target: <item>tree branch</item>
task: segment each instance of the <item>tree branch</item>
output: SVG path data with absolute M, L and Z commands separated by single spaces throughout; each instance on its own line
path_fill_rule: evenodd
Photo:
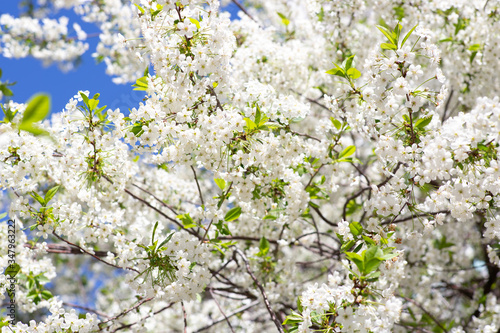
M 280 322 L 277 318 L 275 313 L 272 309 L 269 302 L 266 294 L 264 289 L 255 276 L 251 270 L 250 265 L 248 260 L 242 251 L 237 248 L 235 248 L 235 250 L 242 258 L 245 263 L 246 269 L 248 273 L 251 277 L 254 282 L 257 286 L 262 296 L 266 307 L 271 317 L 277 328 L 280 333 L 284 333 L 284 331 Z

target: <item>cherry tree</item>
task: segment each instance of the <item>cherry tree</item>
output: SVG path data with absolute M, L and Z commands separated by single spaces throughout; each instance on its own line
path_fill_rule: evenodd
M 62 9 L 72 9 L 83 21 L 96 24 L 101 32 L 93 57 L 105 63 L 113 81 L 144 92 L 144 100 L 128 110 L 110 109 L 99 103 L 99 91 L 75 91 L 62 112 L 49 114 L 50 97 L 36 93 L 27 103 L 16 103 L 9 82 L 0 82 L 4 118 L 0 126 L 0 185 L 6 197 L 4 223 L 0 223 L 0 299 L 5 310 L 2 332 L 500 332 L 500 290 L 497 285 L 500 268 L 500 162 L 500 80 L 500 5 L 499 1 L 287 0 L 204 1 L 200 0 L 36 0 L 23 17 L 0 16 L 0 53 L 9 58 L 32 57 L 69 71 L 88 49 L 87 34 L 78 24 L 56 14 Z M 225 5 L 238 5 L 239 18 L 231 20 Z

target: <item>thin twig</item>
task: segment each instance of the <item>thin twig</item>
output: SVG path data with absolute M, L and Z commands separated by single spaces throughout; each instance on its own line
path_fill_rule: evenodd
M 142 188 L 136 184 L 133 184 L 131 185 L 146 193 L 150 195 L 163 206 L 167 208 L 175 214 L 177 215 L 175 216 L 180 215 L 169 205 L 168 205 L 152 193 L 149 191 L 143 188 Z
M 153 299 L 155 297 L 149 297 L 151 298 L 146 298 L 142 300 L 132 307 L 107 320 L 103 322 L 100 323 L 99 326 L 102 330 L 102 327 L 101 326 L 111 321 L 113 321 L 119 318 L 136 309 L 142 305 L 143 304 Z
M 176 303 L 170 303 L 170 304 L 157 311 L 153 313 L 148 315 L 149 316 L 144 317 L 137 321 L 129 324 L 123 325 L 113 330 L 112 333 L 116 332 L 120 330 L 128 328 L 142 321 L 146 320 L 146 319 L 164 311 L 165 310 L 173 306 Z
M 219 310 L 228 324 L 229 327 L 232 333 L 235 333 L 233 328 L 228 318 L 215 297 L 213 292 L 212 289 L 209 289 L 209 292 L 212 298 L 216 304 Z
M 319 106 L 324 109 L 328 111 L 332 111 L 329 108 L 322 104 L 318 102 L 318 101 L 305 96 L 302 94 L 294 90 L 295 89 L 289 89 L 293 92 L 299 95 L 300 96 L 304 97 L 308 101 Z
M 48 253 L 70 254 L 77 255 L 86 254 L 79 249 L 79 248 L 57 244 L 47 244 L 47 249 L 44 250 Z M 94 251 L 94 254 L 99 257 L 104 257 L 108 256 L 108 251 Z M 25 242 L 24 247 L 35 250 L 38 247 L 36 246 Z M 116 256 L 115 252 L 113 254 Z
M 306 188 L 309 187 L 312 182 L 314 178 L 319 172 L 321 169 L 325 164 L 323 162 L 323 165 L 322 163 L 311 177 L 307 184 L 304 188 L 304 189 L 308 189 Z
M 436 323 L 443 331 L 447 333 L 448 331 L 439 321 L 421 305 L 413 299 L 405 297 L 401 297 L 404 299 L 409 302 L 410 302 L 419 308 L 426 314 L 428 315 L 430 319 Z
M 108 318 L 112 318 L 111 317 L 101 312 L 91 308 L 75 304 L 64 302 L 62 304 L 69 307 L 81 309 L 86 311 L 94 313 L 102 317 Z
M 190 166 L 193 172 L 195 179 L 199 194 L 202 206 L 205 207 L 201 189 L 200 186 L 197 176 L 196 172 L 193 166 L 192 165 Z
M 444 122 L 446 120 L 447 116 L 447 112 L 449 108 L 449 105 L 451 101 L 454 91 L 455 90 L 451 89 L 450 93 L 446 102 L 444 110 L 442 117 L 441 122 Z
M 236 248 L 235 249 L 235 250 L 242 258 L 245 263 L 246 269 L 248 273 L 258 288 L 259 289 L 264 301 L 266 307 L 271 317 L 277 328 L 280 333 L 284 333 L 282 326 L 275 313 L 272 309 L 264 289 L 251 270 L 249 262 L 245 255 L 240 249 Z
M 133 271 L 137 273 L 139 273 L 139 271 L 134 268 L 128 267 L 122 267 L 108 262 L 95 255 L 79 246 L 63 238 L 54 232 L 52 232 L 52 234 L 62 241 L 72 246 L 77 248 L 81 251 L 104 263 L 105 264 L 115 268 L 121 269 L 125 269 Z
M 306 137 L 313 140 L 320 142 L 321 142 L 321 140 L 308 134 L 296 132 L 292 130 L 290 130 L 290 133 L 300 136 Z
M 232 0 L 233 3 L 243 12 L 252 20 L 257 23 L 258 23 L 248 12 L 240 3 L 235 0 Z
M 184 331 L 184 333 L 187 333 L 187 314 L 185 308 L 184 303 L 185 302 L 181 301 L 181 306 L 183 314 Z
M 312 205 L 309 205 L 318 215 L 322 220 L 331 226 L 336 227 L 338 226 L 338 224 L 331 221 L 326 218 L 318 208 Z
M 194 236 L 198 238 L 201 236 L 191 229 L 185 229 L 181 223 L 167 215 L 159 209 L 155 207 L 147 201 L 144 199 L 136 195 L 129 190 L 125 188 L 124 191 L 132 197 L 137 200 L 141 202 L 148 207 L 152 209 L 165 218 L 180 227 L 180 228 L 185 230 Z M 102 177 L 105 179 L 112 184 L 114 184 L 112 180 L 105 176 Z
M 260 303 L 261 302 L 257 300 L 247 305 L 242 307 L 227 315 L 227 318 L 229 318 L 240 313 L 245 311 L 254 306 Z M 198 333 L 208 329 L 225 320 L 227 320 L 225 318 L 221 318 L 219 319 L 214 321 L 208 325 L 201 328 L 196 331 L 195 333 Z

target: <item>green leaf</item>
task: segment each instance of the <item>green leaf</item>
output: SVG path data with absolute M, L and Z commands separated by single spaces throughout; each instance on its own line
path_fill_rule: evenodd
M 159 223 L 157 220 L 156 222 L 153 229 L 152 236 L 152 243 L 154 243 L 155 233 Z
M 365 241 L 367 243 L 371 245 L 376 245 L 376 242 L 374 240 L 367 236 L 363 235 L 362 237 Z
M 363 250 L 364 268 L 363 274 L 366 275 L 378 268 L 378 267 L 383 260 L 383 259 L 379 258 L 384 255 L 383 251 L 377 246 L 371 246 L 371 247 L 364 251 Z
M 56 186 L 48 190 L 44 198 L 45 204 L 46 204 L 52 199 L 59 189 L 59 185 Z
M 200 25 L 199 21 L 195 19 L 190 17 L 189 19 L 192 23 L 196 25 L 197 29 L 200 29 Z
M 37 201 L 43 206 L 45 206 L 46 202 L 45 201 L 39 194 L 34 191 L 29 195 L 32 197 Z
M 21 123 L 26 125 L 31 124 L 35 122 L 43 120 L 48 114 L 50 109 L 50 97 L 46 94 L 37 94 L 29 100 L 24 113 Z
M 285 17 L 286 16 L 281 13 L 277 12 L 277 13 L 281 19 L 282 23 L 286 26 L 288 26 L 290 24 L 290 20 Z
M 4 275 L 10 275 L 11 277 L 12 278 L 16 276 L 20 270 L 20 265 L 16 263 L 13 263 L 6 267 Z
M 346 59 L 345 64 L 345 68 L 347 71 L 352 67 L 352 63 L 355 56 L 356 55 L 352 55 Z
M 340 154 L 338 159 L 348 157 L 352 155 L 356 151 L 356 147 L 353 145 L 346 147 Z
M 359 271 L 363 274 L 364 272 L 364 260 L 362 256 L 356 253 L 352 252 L 345 252 L 345 253 L 349 260 L 350 260 L 357 266 Z
M 431 121 L 433 116 L 431 114 L 430 116 L 424 117 L 423 117 L 419 119 L 415 122 L 415 128 L 423 130 Z
M 225 180 L 224 180 L 220 178 L 215 178 L 214 181 L 218 187 L 222 190 L 226 187 L 226 183 Z
M 330 117 L 331 120 L 336 129 L 339 130 L 341 129 L 342 125 L 340 121 L 332 117 Z
M 349 226 L 351 232 L 354 236 L 358 236 L 362 234 L 363 228 L 359 222 L 354 221 L 350 223 Z
M 257 103 L 256 105 L 256 110 L 255 119 L 255 123 L 256 125 L 260 125 L 261 119 L 261 112 L 259 107 Z
M 476 51 L 476 52 L 481 50 L 481 45 L 479 44 L 474 44 L 470 46 L 469 46 L 468 50 L 472 51 Z
M 148 87 L 147 77 L 142 77 L 138 79 L 137 78 L 136 83 L 131 87 L 135 87 L 134 90 L 140 90 L 145 91 L 149 88 Z
M 395 38 L 394 34 L 384 27 L 382 26 L 377 25 L 376 27 L 381 31 L 394 46 L 396 46 L 396 50 L 397 48 L 397 41 Z
M 367 275 L 378 268 L 382 262 L 383 261 L 377 258 L 374 258 L 370 260 L 365 260 L 365 265 L 363 273 L 363 275 Z
M 160 249 L 161 249 L 163 245 L 170 241 L 172 237 L 175 233 L 176 232 L 173 232 L 169 234 L 166 238 L 158 247 Z
M 89 110 L 92 111 L 98 106 L 99 100 L 95 99 L 95 98 L 91 99 L 90 99 L 88 103 Z
M 270 242 L 264 237 L 262 237 L 259 242 L 259 247 L 260 253 L 258 253 L 262 256 L 266 255 L 269 250 L 270 246 Z
M 249 131 L 250 131 L 256 128 L 257 127 L 255 123 L 249 118 L 245 117 L 244 119 L 247 125 L 248 126 L 246 126 Z
M 44 136 L 48 136 L 50 135 L 48 131 L 42 129 L 30 123 L 22 123 L 19 125 L 19 129 L 33 134 L 35 136 L 39 136 L 43 135 Z
M 395 38 L 394 38 L 396 42 L 396 47 L 399 40 L 400 35 L 402 27 L 400 23 L 398 22 L 395 27 L 393 31 L 393 36 L 395 36 Z
M 4 219 L 7 215 L 7 212 L 3 212 L 5 213 L 0 214 L 0 220 Z
M 46 290 L 43 290 L 41 293 L 42 298 L 46 300 L 51 299 L 53 296 L 50 291 Z
M 89 100 L 88 96 L 82 92 L 80 92 L 80 96 L 81 96 L 84 102 L 84 104 L 88 106 Z
M 335 63 L 333 64 L 337 67 L 332 69 L 331 69 L 325 72 L 328 74 L 339 76 L 345 78 L 346 78 L 346 74 L 344 70 L 336 64 Z
M 405 36 L 401 44 L 401 47 L 403 47 L 406 42 L 413 32 L 418 25 L 418 24 L 414 26 Z
M 361 76 L 361 72 L 355 68 L 354 67 L 347 69 L 347 74 L 350 78 L 354 80 L 360 77 Z
M 393 44 L 385 43 L 383 43 L 380 45 L 382 49 L 387 50 L 397 50 L 397 47 Z
M 138 5 L 139 4 L 134 3 L 135 6 L 139 9 L 142 14 L 145 14 L 145 12 L 143 8 Z
M 241 214 L 241 207 L 234 207 L 227 212 L 224 219 L 227 223 L 228 222 L 238 219 Z
M 0 109 L 1 107 L 3 114 L 4 112 L 5 117 L 3 121 L 3 122 L 7 123 L 12 121 L 14 117 L 17 112 L 13 112 L 9 109 L 11 108 L 4 108 L 4 107 L 1 103 L 0 105 Z
M 144 131 L 143 132 L 142 126 L 143 128 L 143 124 L 138 122 L 139 123 L 135 123 L 131 130 L 131 131 L 136 137 L 140 137 Z
M 187 214 L 179 215 L 177 216 L 182 222 L 184 228 L 189 229 L 187 228 L 192 228 L 197 226 L 193 219 L 191 218 L 189 213 L 185 213 Z
M 348 241 L 350 242 L 345 243 L 341 246 L 340 251 L 342 251 L 342 252 L 346 250 L 349 250 L 355 243 L 355 241 L 353 240 Z
M 282 325 L 284 325 L 288 324 L 288 325 L 292 324 L 296 324 L 303 321 L 303 319 L 301 315 L 292 310 L 292 314 L 287 316 L 285 320 Z

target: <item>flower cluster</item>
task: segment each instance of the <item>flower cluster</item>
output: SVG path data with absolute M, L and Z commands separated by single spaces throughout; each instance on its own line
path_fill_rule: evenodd
M 0 125 L 0 188 L 6 192 L 5 210 L 22 230 L 16 239 L 17 277 L 16 301 L 22 320 L 10 329 L 23 332 L 163 331 L 322 332 L 405 332 L 409 331 L 490 332 L 500 328 L 498 282 L 500 258 L 500 115 L 498 70 L 498 10 L 494 2 L 359 0 L 247 1 L 235 20 L 214 0 L 56 1 L 40 1 L 29 17 L 0 16 L 1 50 L 4 57 L 31 57 L 68 66 L 86 50 L 86 33 L 76 24 L 70 32 L 67 19 L 50 17 L 59 9 L 73 9 L 85 22 L 96 24 L 101 31 L 95 57 L 106 64 L 116 83 L 135 82 L 134 88 L 145 93 L 144 99 L 127 112 L 100 105 L 99 94 L 81 91 L 71 98 L 63 111 L 48 117 L 48 97 L 42 94 L 21 105 L 8 97 L 1 107 L 5 116 Z M 7 229 L 0 223 L 0 243 L 5 249 Z M 8 256 L 1 254 L 0 269 L 7 267 Z M 1 274 L 0 291 L 5 290 L 6 274 Z

